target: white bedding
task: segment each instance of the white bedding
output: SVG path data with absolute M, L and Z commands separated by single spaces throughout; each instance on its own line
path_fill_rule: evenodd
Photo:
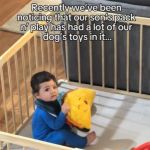
M 131 96 L 127 96 L 119 94 L 107 93 L 109 92 L 96 91 L 96 97 L 94 101 L 94 105 L 96 108 L 94 115 L 92 115 L 92 130 L 96 131 L 97 137 L 96 141 L 90 146 L 86 148 L 88 149 L 86 150 L 130 150 L 130 148 L 138 145 L 145 142 L 150 141 L 150 101 L 145 99 L 137 98 Z M 67 91 L 70 89 L 78 88 L 76 86 L 72 86 L 67 84 L 62 84 L 60 88 L 58 89 L 61 91 Z M 85 132 L 84 134 L 79 131 L 78 133 L 81 134 L 85 135 Z
M 96 131 L 97 137 L 96 141 L 86 148 L 88 150 L 130 150 L 130 148 L 136 146 L 145 142 L 150 141 L 150 101 L 145 99 L 137 98 L 131 96 L 127 96 L 119 94 L 107 93 L 109 92 L 96 91 L 96 96 L 94 102 L 94 112 L 92 116 L 92 130 Z M 20 134 L 26 136 L 31 137 L 31 122 L 29 122 L 29 123 Z M 60 88 L 59 87 L 59 91 L 69 91 L 67 90 L 78 88 L 77 86 L 74 86 L 66 84 L 62 84 Z M 78 134 L 85 135 L 88 133 L 83 133 L 80 131 L 76 131 L 78 132 Z

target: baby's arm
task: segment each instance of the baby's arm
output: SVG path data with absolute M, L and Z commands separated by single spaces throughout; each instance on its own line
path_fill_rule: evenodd
M 65 113 L 61 111 L 58 116 L 54 116 L 53 114 L 49 114 L 48 112 L 41 110 L 41 116 L 44 121 L 49 127 L 50 128 L 54 130 L 56 130 L 62 128 L 66 122 L 66 117 Z
M 68 104 L 64 103 L 63 104 L 61 107 L 61 111 L 65 114 L 67 114 L 70 110 L 70 106 L 69 108 Z
M 53 116 L 53 114 L 49 114 L 49 113 L 42 110 L 41 109 L 41 114 L 43 119 L 49 127 L 55 130 L 62 128 L 66 122 L 66 115 L 70 109 L 68 105 L 65 103 L 61 106 L 61 111 L 58 116 Z

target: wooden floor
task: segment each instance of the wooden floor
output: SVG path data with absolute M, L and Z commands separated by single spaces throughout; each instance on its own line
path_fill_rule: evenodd
M 0 11 L 0 26 L 3 24 L 11 17 L 16 13 L 25 5 L 30 1 L 32 0 L 11 0 L 13 1 L 7 0 L 0 0 L 0 8 L 1 6 Z
M 11 0 L 13 1 L 7 0 L 0 0 L 0 26 L 2 25 L 10 18 L 15 14 L 30 1 L 32 0 Z M 10 32 L 0 31 L 0 55 L 2 55 L 11 45 L 17 41 L 21 36 L 20 34 L 12 33 Z

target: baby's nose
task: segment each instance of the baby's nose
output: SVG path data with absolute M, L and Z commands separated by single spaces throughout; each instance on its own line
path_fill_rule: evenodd
M 52 94 L 56 92 L 55 91 L 54 89 L 51 89 L 51 92 Z

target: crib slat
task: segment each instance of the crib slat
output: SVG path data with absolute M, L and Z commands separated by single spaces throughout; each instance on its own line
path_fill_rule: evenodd
M 117 89 L 117 32 L 115 29 L 114 34 L 114 88 Z
M 45 67 L 44 65 L 44 60 L 46 60 L 44 59 L 44 48 L 43 48 L 43 39 L 42 39 L 42 35 L 41 34 L 40 41 L 41 41 L 41 57 L 42 57 L 42 68 L 44 70 Z M 42 33 L 41 33 L 42 34 Z
M 68 51 L 68 42 L 69 41 L 65 40 L 65 50 L 66 64 L 66 73 L 67 79 L 69 82 L 69 64 Z M 67 29 L 65 32 L 65 35 L 67 35 Z M 67 24 L 67 23 L 66 22 L 66 24 Z
M 21 97 L 20 84 L 19 77 L 20 79 L 19 75 L 18 62 L 17 54 L 14 55 L 15 65 L 16 78 L 17 84 L 18 98 L 19 103 L 19 107 L 20 115 L 21 122 L 23 125 L 23 120 L 22 107 Z
M 142 54 L 143 40 L 143 25 L 140 25 L 140 53 L 139 51 L 140 56 L 138 57 L 140 57 L 139 60 L 140 64 L 139 65 L 139 93 L 142 94 Z
M 26 150 L 26 147 L 23 147 L 22 150 Z
M 81 83 L 81 67 L 80 54 L 80 43 L 78 38 L 77 43 L 77 54 L 78 68 L 78 82 Z M 79 25 L 79 21 L 77 21 L 77 25 Z M 77 35 L 79 35 L 79 31 L 77 31 Z
M 23 72 L 23 76 L 24 88 L 25 92 L 24 90 L 25 94 L 26 106 L 27 114 L 28 119 L 29 117 L 29 109 L 28 96 L 27 86 L 26 75 L 26 70 L 25 63 L 26 65 L 25 60 L 24 47 L 22 48 L 21 49 L 22 62 Z
M 28 46 L 28 50 L 29 64 L 29 68 L 30 78 L 31 80 L 32 74 L 32 67 L 31 54 L 31 41 L 32 40 L 28 41 L 27 46 Z M 34 104 L 34 98 L 32 98 L 33 104 L 33 109 L 35 109 Z
M 3 143 L 4 142 L 0 141 L 0 150 L 3 150 Z
M 126 59 L 126 90 L 129 91 L 129 31 L 125 32 L 127 33 L 127 44 L 126 42 L 127 46 L 126 53 L 127 54 Z
M 12 86 L 13 88 L 12 83 L 12 74 L 10 65 L 10 61 L 8 61 L 7 64 L 8 72 L 8 76 L 9 86 L 10 96 L 12 107 L 12 116 L 13 122 L 14 132 L 16 132 L 16 125 L 15 112 L 14 107 L 15 109 L 14 103 L 13 94 L 13 90 Z
M 10 143 L 7 143 L 7 150 L 10 150 Z
M 51 71 L 51 63 L 50 59 L 52 56 L 51 57 L 50 46 L 50 42 L 49 41 L 45 42 L 47 43 L 47 47 L 48 55 L 48 67 L 50 73 Z
M 32 70 L 31 63 L 32 65 L 31 60 L 31 41 L 28 41 L 27 45 L 28 47 L 28 51 L 29 63 L 29 69 L 30 79 L 32 75 Z
M 101 41 L 102 45 L 102 87 L 105 87 L 105 62 L 104 55 L 105 57 L 104 52 L 104 41 L 103 40 Z M 103 30 L 102 33 L 104 33 Z M 103 21 L 102 22 L 103 24 Z
M 5 120 L 5 124 L 6 132 L 8 132 L 8 118 L 7 113 L 6 100 L 6 93 L 5 88 L 4 77 L 4 73 L 3 68 L 0 68 L 1 84 L 2 88 L 2 93 L 3 105 Z
M 37 45 L 37 38 L 35 34 L 34 39 L 34 46 L 35 56 L 36 70 L 37 71 L 38 71 L 39 59 L 38 58 Z
M 55 76 L 57 76 L 57 72 L 56 69 L 57 65 L 56 60 L 57 60 L 56 55 L 56 42 L 53 41 L 53 53 L 54 57 L 53 55 L 54 61 L 54 72 Z
M 93 71 L 92 58 L 92 42 L 93 41 L 89 40 L 89 54 L 90 68 L 90 81 L 91 87 L 93 84 Z M 91 27 L 91 22 L 89 18 L 89 24 Z M 89 36 L 90 36 L 90 35 L 89 34 Z

